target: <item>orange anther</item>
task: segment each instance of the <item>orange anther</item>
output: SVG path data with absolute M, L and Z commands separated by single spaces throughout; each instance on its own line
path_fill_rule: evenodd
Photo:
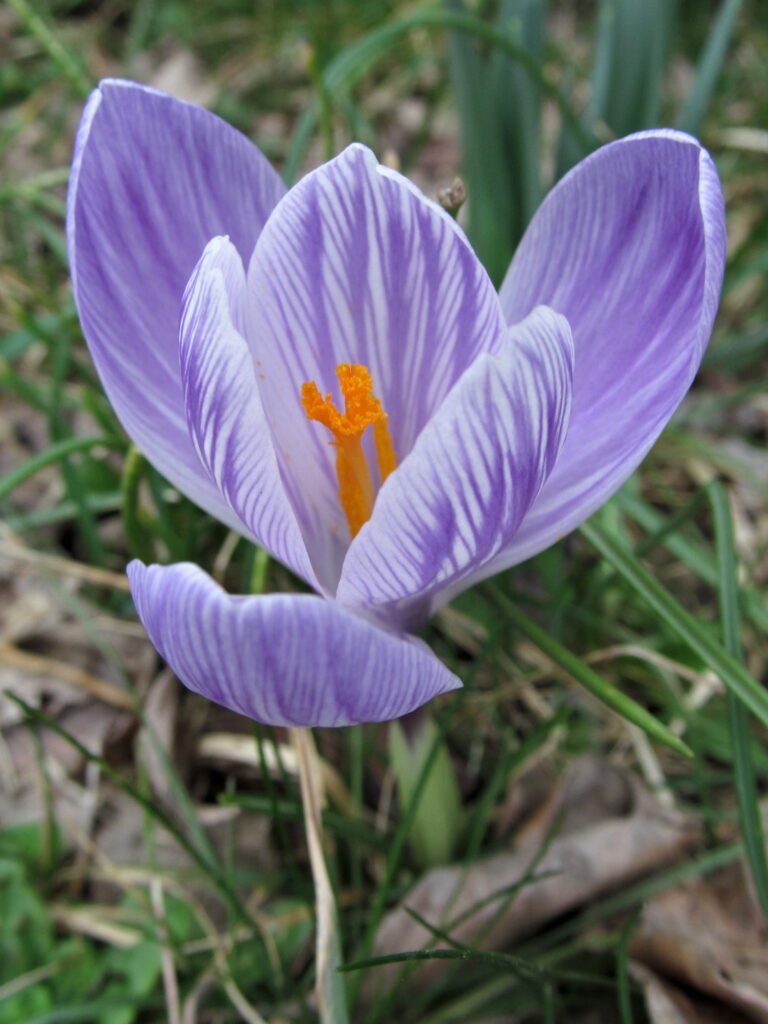
M 373 380 L 368 368 L 359 364 L 342 363 L 335 368 L 344 402 L 344 413 L 339 412 L 329 392 L 323 398 L 315 382 L 305 382 L 301 388 L 301 400 L 308 419 L 321 423 L 332 433 L 337 451 L 336 471 L 339 482 L 339 499 L 346 516 L 351 536 L 355 536 L 363 524 L 370 518 L 376 494 L 360 440 L 368 426 L 373 426 L 380 480 L 381 484 L 396 466 L 396 457 L 387 425 L 387 417 L 378 398 L 373 393 Z

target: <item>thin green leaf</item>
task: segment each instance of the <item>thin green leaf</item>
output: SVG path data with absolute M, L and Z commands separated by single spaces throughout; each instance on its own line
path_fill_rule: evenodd
M 278 748 L 273 736 L 268 739 L 266 730 L 260 723 L 253 721 L 252 726 L 252 733 L 259 760 L 259 770 L 262 784 L 266 790 L 269 810 L 268 814 L 276 833 L 281 857 L 285 860 L 291 883 L 292 891 L 299 892 L 302 888 L 302 881 L 295 853 L 295 845 L 291 839 L 283 811 L 284 802 L 279 799 L 273 773 L 268 762 L 265 746 L 267 742 L 271 743 L 273 756 L 276 763 L 278 755 Z M 300 809 L 300 804 L 292 805 L 294 809 Z M 301 811 L 298 817 L 303 817 Z
M 50 508 L 37 510 L 26 514 L 4 516 L 4 522 L 13 532 L 18 533 L 34 528 L 73 520 L 77 514 L 77 507 L 73 502 L 64 501 Z M 93 514 L 118 511 L 122 506 L 122 496 L 120 492 L 111 492 L 104 494 L 88 495 L 87 504 Z
M 706 502 L 706 493 L 703 488 L 698 488 L 691 500 L 666 519 L 662 527 L 650 534 L 635 546 L 635 553 L 638 557 L 642 557 L 661 543 L 669 536 L 675 534 L 683 524 L 693 520 Z M 617 502 L 615 507 L 620 508 Z
M 360 958 L 366 958 L 373 947 L 377 930 L 385 909 L 404 847 L 411 830 L 432 767 L 439 755 L 450 722 L 460 706 L 460 701 L 454 701 L 448 713 L 436 729 L 431 749 L 423 761 L 418 779 L 416 781 L 408 804 L 400 815 L 395 833 L 390 843 L 383 877 L 377 888 L 369 915 L 367 928 L 360 946 Z M 348 1005 L 354 1005 L 358 985 L 353 984 Z
M 764 915 L 768 921 L 768 864 L 759 803 L 759 795 L 755 766 L 750 755 L 751 737 L 747 710 L 735 695 L 729 691 L 728 708 L 733 750 L 733 759 L 740 820 L 746 855 L 757 895 Z M 728 652 L 736 659 L 741 659 L 740 620 L 737 574 L 737 559 L 734 541 L 732 520 L 726 490 L 719 481 L 711 481 L 707 487 L 713 513 L 720 580 L 719 587 L 723 641 Z
M 556 82 L 552 81 L 537 59 L 513 38 L 480 19 L 468 14 L 428 10 L 380 27 L 344 49 L 325 69 L 324 77 L 327 95 L 336 101 L 338 92 L 351 90 L 375 64 L 392 53 L 393 47 L 414 31 L 420 29 L 453 30 L 475 36 L 496 47 L 519 65 L 537 86 L 542 95 L 556 104 L 562 118 L 582 145 L 586 154 L 598 144 L 576 115 Z M 319 109 L 316 101 L 304 111 L 298 123 L 284 169 L 284 179 L 290 183 L 295 178 L 318 123 Z
M 682 607 L 676 600 L 631 553 L 605 534 L 592 520 L 580 526 L 581 533 L 657 613 L 705 664 L 717 674 L 727 688 L 766 725 L 768 725 L 768 695 L 760 683 L 713 638 L 710 631 Z
M 661 89 L 670 33 L 676 14 L 676 0 L 602 0 L 599 10 L 591 108 L 592 114 L 609 127 L 616 137 L 658 124 L 661 99 Z
M 687 745 L 652 714 L 606 681 L 593 670 L 521 611 L 514 602 L 494 588 L 486 587 L 490 597 L 503 611 L 508 620 L 523 633 L 553 661 L 609 708 L 637 726 L 649 735 L 677 752 L 690 756 L 692 752 Z
M 65 488 L 66 496 L 73 502 L 77 509 L 76 519 L 84 548 L 89 561 L 93 564 L 103 566 L 106 561 L 106 551 L 98 529 L 97 522 L 87 502 L 88 488 L 81 471 L 81 466 L 65 456 L 58 465 Z M 71 431 L 63 407 L 65 382 L 71 369 L 72 338 L 69 333 L 57 339 L 46 337 L 51 357 L 51 380 L 48 398 L 47 414 L 50 436 L 54 442 L 66 440 Z
M 86 98 L 93 87 L 88 75 L 84 70 L 78 58 L 65 47 L 31 4 L 24 0 L 8 0 L 9 5 L 14 11 L 26 29 L 38 42 L 81 98 Z
M 0 501 L 4 498 L 23 482 L 48 466 L 58 463 L 69 455 L 79 452 L 90 451 L 99 447 L 111 448 L 120 450 L 127 448 L 127 443 L 124 439 L 115 437 L 81 438 L 74 437 L 58 441 L 20 466 L 0 478 Z
M 142 996 L 127 994 L 90 1000 L 87 1004 L 74 1004 L 70 1006 L 61 1007 L 26 1019 L 26 1024 L 85 1024 L 90 1021 L 98 1024 L 105 1020 L 105 1016 L 108 1012 L 144 1009 L 151 1013 L 152 1003 Z
M 513 955 L 491 952 L 485 952 L 462 948 L 454 949 L 416 950 L 369 958 L 342 965 L 340 971 L 349 972 L 390 964 L 429 960 L 452 960 L 473 961 L 488 964 L 523 977 L 540 979 L 543 973 L 533 964 Z
M 506 268 L 511 251 L 514 211 L 514 188 L 510 176 L 512 168 L 505 155 L 498 114 L 492 101 L 489 61 L 480 56 L 477 38 L 455 30 L 449 37 L 450 70 L 461 129 L 462 153 L 462 176 L 467 187 L 469 218 L 469 237 L 480 259 L 494 280 L 498 281 Z M 461 17 L 466 16 L 463 0 L 445 0 L 450 12 Z
M 145 458 L 135 445 L 131 445 L 126 456 L 121 482 L 123 528 L 131 553 L 146 563 L 155 562 L 156 558 L 152 535 L 148 528 L 140 508 L 140 487 L 142 478 L 148 464 Z
M 145 811 L 153 815 L 156 820 L 175 840 L 217 886 L 234 916 L 254 927 L 259 933 L 259 927 L 230 885 L 229 881 L 223 874 L 217 860 L 211 860 L 210 847 L 199 849 L 160 807 L 146 798 L 103 758 L 95 754 L 62 727 L 55 719 L 29 704 L 9 689 L 4 694 L 19 707 L 31 721 L 36 722 L 58 735 L 76 750 L 87 762 L 98 765 L 100 770 L 109 781 L 133 800 Z
M 404 905 L 403 909 L 411 918 L 419 924 L 437 940 L 452 948 L 464 950 L 468 948 L 465 944 L 455 940 L 446 932 L 428 921 L 417 911 L 414 908 Z
M 742 0 L 724 0 L 700 58 L 693 86 L 683 106 L 678 119 L 678 127 L 684 131 L 696 134 L 699 129 L 719 76 L 737 18 L 742 6 Z
M 555 731 L 563 729 L 570 713 L 568 708 L 563 707 L 548 719 L 540 724 L 516 746 L 513 742 L 503 743 L 500 756 L 492 776 L 481 790 L 466 831 L 467 835 L 466 849 L 462 858 L 465 863 L 473 864 L 480 853 L 483 840 L 492 819 L 493 809 L 515 773 L 519 771 L 520 767 L 539 750 Z
M 514 185 L 513 191 L 517 208 L 513 240 L 516 245 L 541 202 L 543 191 L 541 176 L 541 91 L 530 75 L 496 49 L 492 61 L 495 76 L 493 100 L 503 138 Z M 506 0 L 501 4 L 497 24 L 500 30 L 516 37 L 539 62 L 543 65 L 545 53 L 548 0 Z
M 478 255 L 494 280 L 499 281 L 523 232 L 541 199 L 539 138 L 541 89 L 537 81 L 502 49 L 495 47 L 487 54 L 481 50 L 482 40 L 464 31 L 455 30 L 450 33 L 450 67 L 461 127 L 463 174 L 467 186 L 469 213 L 469 236 Z M 502 0 L 495 27 L 502 37 L 513 40 L 541 65 L 543 54 L 546 4 L 540 0 Z M 444 0 L 448 11 L 461 17 L 468 16 L 463 0 Z
M 717 568 L 710 552 L 702 546 L 678 533 L 670 533 L 667 528 L 668 520 L 648 503 L 622 489 L 616 495 L 613 500 L 618 504 L 622 512 L 634 520 L 645 530 L 656 535 L 658 539 L 672 554 L 686 565 L 704 581 L 712 586 L 716 586 L 718 581 Z M 741 592 L 744 611 L 751 622 L 760 630 L 768 631 L 768 609 L 759 595 L 753 591 L 746 589 Z M 643 544 L 643 551 L 650 550 Z

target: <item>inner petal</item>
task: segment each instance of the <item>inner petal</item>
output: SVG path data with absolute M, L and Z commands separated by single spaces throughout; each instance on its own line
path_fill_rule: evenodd
M 378 396 L 384 400 L 395 449 L 403 457 L 450 389 L 479 353 L 496 350 L 505 327 L 495 290 L 454 220 L 400 176 L 378 166 L 372 153 L 355 144 L 331 162 L 306 175 L 276 207 L 255 248 L 248 275 L 250 309 L 249 333 L 265 415 L 273 433 L 285 486 L 297 515 L 315 568 L 331 591 L 335 589 L 349 542 L 349 528 L 339 502 L 334 450 L 328 446 L 328 435 L 296 408 L 301 381 L 316 380 L 322 390 L 330 387 L 338 363 L 365 364 L 374 374 Z M 375 427 L 361 441 L 366 455 L 373 455 Z
M 567 320 L 546 307 L 540 307 L 521 323 L 510 328 L 500 354 L 480 357 L 456 385 L 379 494 L 372 518 L 349 548 L 336 596 L 342 604 L 369 611 L 408 631 L 418 627 L 438 594 L 481 570 L 510 542 L 558 457 L 568 428 L 574 358 L 571 334 Z

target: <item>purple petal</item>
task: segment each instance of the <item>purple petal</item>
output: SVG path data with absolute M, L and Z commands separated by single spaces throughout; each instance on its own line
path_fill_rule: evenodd
M 499 294 L 509 323 L 521 319 L 535 303 L 546 303 L 566 316 L 571 326 L 576 353 L 573 404 L 568 439 L 552 473 L 511 546 L 497 562 L 497 570 L 531 556 L 583 521 L 621 485 L 648 451 L 691 384 L 711 332 L 723 274 L 725 247 L 723 200 L 716 171 L 708 154 L 690 137 L 670 130 L 638 134 L 604 147 L 574 169 L 549 195 L 528 229 Z
M 409 712 L 437 695 L 459 687 L 461 682 L 419 641 L 384 631 L 324 598 L 311 595 L 281 594 L 253 597 L 230 597 L 198 567 L 188 563 L 166 567 L 150 566 L 134 561 L 128 567 L 132 592 L 139 615 L 153 643 L 178 676 L 192 691 L 267 725 L 336 726 L 393 719 Z
M 423 431 L 410 454 L 384 484 L 378 496 L 372 517 L 349 548 L 337 594 L 340 601 L 380 610 L 393 619 L 408 622 L 427 613 L 431 596 L 481 569 L 509 543 L 559 455 L 568 424 L 573 368 L 573 350 L 568 321 L 544 306 L 510 330 L 499 354 L 481 356 L 460 380 Z
M 261 406 L 253 358 L 243 335 L 246 299 L 245 273 L 240 255 L 228 239 L 218 238 L 209 243 L 191 279 L 184 297 L 180 334 L 181 375 L 189 429 L 202 464 L 248 531 L 261 545 L 313 585 L 317 584 L 294 512 L 284 490 L 271 434 Z
M 336 392 L 335 367 L 341 362 L 362 363 L 372 372 L 375 391 L 387 411 L 395 448 L 400 456 L 409 451 L 421 429 L 467 366 L 484 351 L 493 350 L 505 330 L 497 295 L 460 229 L 440 208 L 399 175 L 378 165 L 371 151 L 355 144 L 334 160 L 306 176 L 277 207 L 257 245 L 248 277 L 254 297 L 254 350 L 267 378 L 262 384 L 264 406 L 286 460 L 287 483 L 313 555 L 317 543 L 327 545 L 329 534 L 336 537 L 338 569 L 348 542 L 348 530 L 339 505 L 330 434 L 317 424 L 308 422 L 300 404 L 300 384 L 314 379 L 321 392 Z
M 178 358 L 178 321 L 184 287 L 206 243 L 215 235 L 229 234 L 243 256 L 249 258 L 266 218 L 285 190 L 273 169 L 252 143 L 214 115 L 158 91 L 126 82 L 105 80 L 91 96 L 83 116 L 76 145 L 68 204 L 68 241 L 75 299 L 86 338 L 108 396 L 127 432 L 158 469 L 198 504 L 233 526 L 238 522 L 200 465 L 186 427 Z

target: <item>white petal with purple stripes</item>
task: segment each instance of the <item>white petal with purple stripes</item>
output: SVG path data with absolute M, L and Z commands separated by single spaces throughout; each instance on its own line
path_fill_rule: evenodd
M 572 170 L 548 196 L 534 218 L 516 254 L 499 294 L 509 323 L 520 319 L 536 301 L 548 304 L 567 317 L 573 333 L 576 356 L 573 405 L 569 435 L 558 462 L 512 545 L 498 560 L 495 571 L 530 557 L 576 526 L 613 494 L 644 457 L 690 386 L 711 333 L 723 275 L 725 248 L 724 203 L 714 164 L 695 139 L 677 132 L 662 130 L 634 135 L 602 148 Z
M 573 348 L 567 320 L 542 306 L 520 324 L 510 329 L 499 354 L 482 356 L 465 373 L 420 435 L 411 453 L 382 486 L 371 518 L 350 546 L 337 595 L 342 602 L 367 607 L 407 624 L 427 614 L 432 596 L 486 565 L 510 542 L 556 460 L 566 434 L 570 412 Z
M 320 425 L 308 422 L 299 403 L 301 383 L 314 379 L 321 392 L 335 392 L 337 363 L 362 363 L 372 372 L 375 391 L 387 412 L 396 452 L 402 457 L 461 374 L 480 354 L 496 349 L 504 329 L 498 298 L 486 274 L 454 221 L 403 177 L 379 166 L 370 150 L 356 144 L 303 179 L 276 208 L 257 245 L 249 271 L 249 286 L 253 299 L 253 347 L 265 378 L 260 383 L 264 407 L 285 458 L 287 484 L 314 558 L 316 548 L 334 546 L 337 573 L 350 536 L 338 500 L 331 437 Z
M 285 189 L 276 172 L 252 143 L 216 116 L 154 89 L 119 80 L 105 80 L 91 96 L 78 131 L 68 202 L 67 233 L 74 294 L 85 337 L 112 405 L 129 435 L 157 468 L 195 502 L 236 529 L 242 527 L 200 465 L 187 431 L 178 362 L 178 326 L 182 295 L 190 275 L 207 242 L 215 235 L 229 234 L 244 259 L 249 258 L 264 223 Z
M 245 326 L 245 274 L 240 256 L 227 238 L 216 238 L 208 244 L 184 295 L 180 332 L 181 375 L 188 426 L 198 455 L 216 485 L 244 525 L 262 546 L 312 584 L 317 585 L 300 530 L 283 485 L 271 434 L 261 406 L 252 355 L 241 332 Z
M 384 631 L 332 602 L 313 595 L 280 594 L 252 597 L 230 597 L 198 567 L 186 562 L 168 567 L 148 566 L 134 560 L 127 569 L 138 614 L 156 648 L 180 678 L 191 690 L 253 719 L 270 725 L 333 726 L 388 720 L 403 716 L 437 695 L 459 687 L 461 682 L 417 640 Z

